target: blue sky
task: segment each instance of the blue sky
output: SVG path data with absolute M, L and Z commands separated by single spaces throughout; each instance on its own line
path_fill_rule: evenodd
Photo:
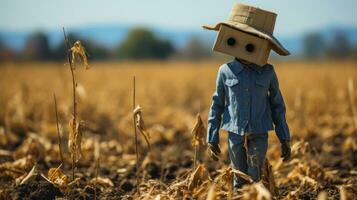
M 234 2 L 240 2 L 257 6 L 261 8 L 274 11 L 278 14 L 275 33 L 279 35 L 294 35 L 307 31 L 333 25 L 338 25 L 357 26 L 357 0 L 245 0 L 241 1 L 231 0 L 95 0 L 0 0 L 0 30 L 31 30 L 35 29 L 50 30 L 58 28 L 63 26 L 68 27 L 89 25 L 96 24 L 128 24 L 143 25 L 161 27 L 177 30 L 183 29 L 190 30 L 200 29 L 202 24 L 213 24 L 226 18 Z

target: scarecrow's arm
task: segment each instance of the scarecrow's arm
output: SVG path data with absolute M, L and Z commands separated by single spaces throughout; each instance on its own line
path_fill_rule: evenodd
M 286 109 L 284 101 L 281 92 L 279 88 L 279 84 L 278 79 L 275 72 L 273 67 L 273 74 L 270 86 L 270 103 L 272 112 L 272 116 L 275 127 L 275 131 L 281 143 L 282 142 L 286 140 L 290 140 L 290 134 L 288 126 L 285 115 L 286 113 Z
M 224 85 L 222 77 L 222 67 L 221 67 L 218 72 L 217 78 L 216 81 L 216 90 L 213 95 L 212 99 L 212 103 L 209 114 L 208 118 L 207 139 L 207 143 L 219 144 L 219 131 L 221 123 L 222 114 L 224 110 L 225 104 L 225 92 Z

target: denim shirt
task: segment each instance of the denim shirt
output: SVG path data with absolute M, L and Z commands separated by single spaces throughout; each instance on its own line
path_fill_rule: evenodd
M 268 64 L 264 66 L 260 67 L 254 64 L 245 65 L 236 59 L 231 62 L 223 65 L 219 69 L 216 82 L 216 90 L 213 95 L 212 102 L 208 118 L 207 139 L 207 143 L 219 143 L 219 129 L 221 128 L 227 131 L 242 135 L 246 132 L 254 134 L 265 133 L 273 129 L 273 122 L 275 126 L 275 131 L 280 141 L 286 140 L 290 140 L 290 135 L 285 116 L 286 110 L 284 101 L 280 91 L 277 77 L 273 66 Z

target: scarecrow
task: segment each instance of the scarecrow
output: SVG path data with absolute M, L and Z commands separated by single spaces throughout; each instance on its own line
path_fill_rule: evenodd
M 274 26 L 277 14 L 251 6 L 240 4 L 234 4 L 233 8 L 227 21 L 219 23 L 213 26 L 203 26 L 204 29 L 219 31 L 213 49 L 215 51 L 230 55 L 234 57 L 233 61 L 222 65 L 219 69 L 216 82 L 216 90 L 213 96 L 208 118 L 207 141 L 211 158 L 217 161 L 221 152 L 219 145 L 219 129 L 222 128 L 228 132 L 229 155 L 232 167 L 241 171 L 247 174 L 255 181 L 259 181 L 261 177 L 261 170 L 265 162 L 268 145 L 268 131 L 275 129 L 278 138 L 281 144 L 282 157 L 284 162 L 290 158 L 290 135 L 285 116 L 286 109 L 281 91 L 280 92 L 277 76 L 272 65 L 267 63 L 269 55 L 271 49 L 280 55 L 284 56 L 289 55 L 289 51 L 285 49 L 273 35 Z M 239 177 L 234 177 L 233 186 L 239 189 L 246 181 Z

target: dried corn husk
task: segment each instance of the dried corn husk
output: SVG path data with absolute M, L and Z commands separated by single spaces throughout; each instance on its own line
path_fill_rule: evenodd
M 323 191 L 319 193 L 317 199 L 318 200 L 327 200 L 327 193 L 324 191 Z
M 68 185 L 69 180 L 67 176 L 60 170 L 61 165 L 57 168 L 50 168 L 48 172 L 48 179 L 52 182 L 61 187 L 64 187 Z
M 84 47 L 82 45 L 80 41 L 76 41 L 71 49 L 70 49 L 72 53 L 72 64 L 74 67 L 75 69 L 75 65 L 77 58 L 80 58 L 83 62 L 87 70 L 90 66 L 89 65 L 86 52 Z
M 192 141 L 192 146 L 195 147 L 201 144 L 201 145 L 205 145 L 206 131 L 206 127 L 205 129 L 204 124 L 199 113 L 198 115 L 197 113 L 196 120 L 194 127 L 191 132 L 192 136 L 193 134 Z
M 231 168 L 228 169 L 232 171 L 230 172 L 231 171 L 227 171 L 231 174 L 235 174 L 233 175 L 239 176 L 239 177 L 244 179 L 250 183 L 253 183 L 254 182 L 250 176 L 244 173 L 239 170 Z
M 11 151 L 0 149 L 0 157 L 3 156 L 12 156 L 13 153 Z
M 268 189 L 264 187 L 264 185 L 260 183 L 256 183 L 252 185 L 255 187 L 255 188 L 257 192 L 257 200 L 261 200 L 266 199 L 264 200 L 269 200 L 271 199 L 271 195 Z
M 215 181 L 216 183 L 220 183 L 224 185 L 230 185 L 232 184 L 232 180 L 233 176 L 234 175 L 238 176 L 244 179 L 250 183 L 253 183 L 253 181 L 250 176 L 240 171 L 241 170 L 234 169 L 231 167 L 227 167 L 226 169 L 222 170 L 222 171 L 215 179 Z
M 241 189 L 239 190 L 242 195 L 239 195 L 239 199 L 245 200 L 249 200 L 253 199 L 258 200 L 271 200 L 272 198 L 272 197 L 268 189 L 264 187 L 264 185 L 260 182 L 256 183 L 254 183 L 250 185 L 246 185 Z M 287 199 L 289 199 L 288 197 Z
M 232 169 L 233 168 L 229 167 L 225 169 L 224 168 L 221 172 L 215 179 L 215 183 L 220 183 L 220 185 L 228 185 L 232 184 Z
M 36 163 L 31 170 L 23 179 L 19 178 L 16 179 L 16 184 L 20 184 L 21 185 L 27 182 L 31 177 L 35 175 L 36 165 Z
M 80 123 L 76 122 L 73 117 L 69 122 L 69 143 L 68 141 L 69 148 L 71 155 L 77 163 L 82 156 L 81 142 L 82 138 L 82 132 L 80 127 Z
M 345 186 L 339 186 L 338 189 L 339 187 L 340 196 L 340 200 L 347 200 L 347 196 L 346 191 L 344 187 Z
M 103 187 L 112 187 L 114 186 L 113 182 L 108 178 L 99 177 L 91 179 L 89 183 L 92 185 L 98 184 L 102 186 Z
M 209 179 L 209 175 L 207 169 L 203 166 L 205 165 L 201 164 L 199 165 L 198 165 L 194 172 L 189 176 L 188 183 L 188 189 L 192 191 L 203 183 L 203 182 L 208 180 Z
M 268 189 L 273 196 L 278 196 L 279 193 L 278 188 L 275 181 L 274 175 L 272 169 L 272 167 L 268 159 L 266 159 L 262 174 L 263 174 L 263 176 L 262 178 L 264 186 Z
M 5 129 L 3 126 L 0 126 L 0 145 L 4 145 L 8 144 L 9 140 L 8 142 L 8 134 L 6 134 Z
M 43 146 L 40 142 L 38 138 L 33 137 L 29 137 L 25 140 L 24 140 L 22 144 L 18 147 L 14 153 L 14 158 L 17 159 L 22 158 L 28 155 L 31 155 L 39 159 L 43 158 L 45 150 Z
M 30 171 L 33 167 L 35 163 L 35 160 L 33 156 L 29 155 L 28 156 L 18 159 L 12 162 L 6 162 L 2 164 L 0 164 L 0 175 L 3 176 L 9 176 L 15 179 L 16 178 L 26 175 L 28 171 Z
M 87 98 L 87 94 L 86 90 L 82 84 L 78 83 L 77 82 L 75 89 L 76 89 L 76 93 L 77 93 L 79 98 L 81 99 L 85 99 Z
M 209 190 L 207 196 L 206 200 L 216 200 L 217 196 L 215 188 L 215 187 L 214 183 L 213 185 L 211 185 Z
M 139 104 L 133 111 L 134 118 L 136 123 L 136 126 L 141 134 L 142 134 L 149 148 L 150 148 L 150 144 L 149 141 L 150 135 L 146 128 L 142 115 L 142 108 Z
M 97 161 L 99 160 L 100 156 L 100 143 L 99 139 L 96 139 L 94 143 L 94 160 Z

